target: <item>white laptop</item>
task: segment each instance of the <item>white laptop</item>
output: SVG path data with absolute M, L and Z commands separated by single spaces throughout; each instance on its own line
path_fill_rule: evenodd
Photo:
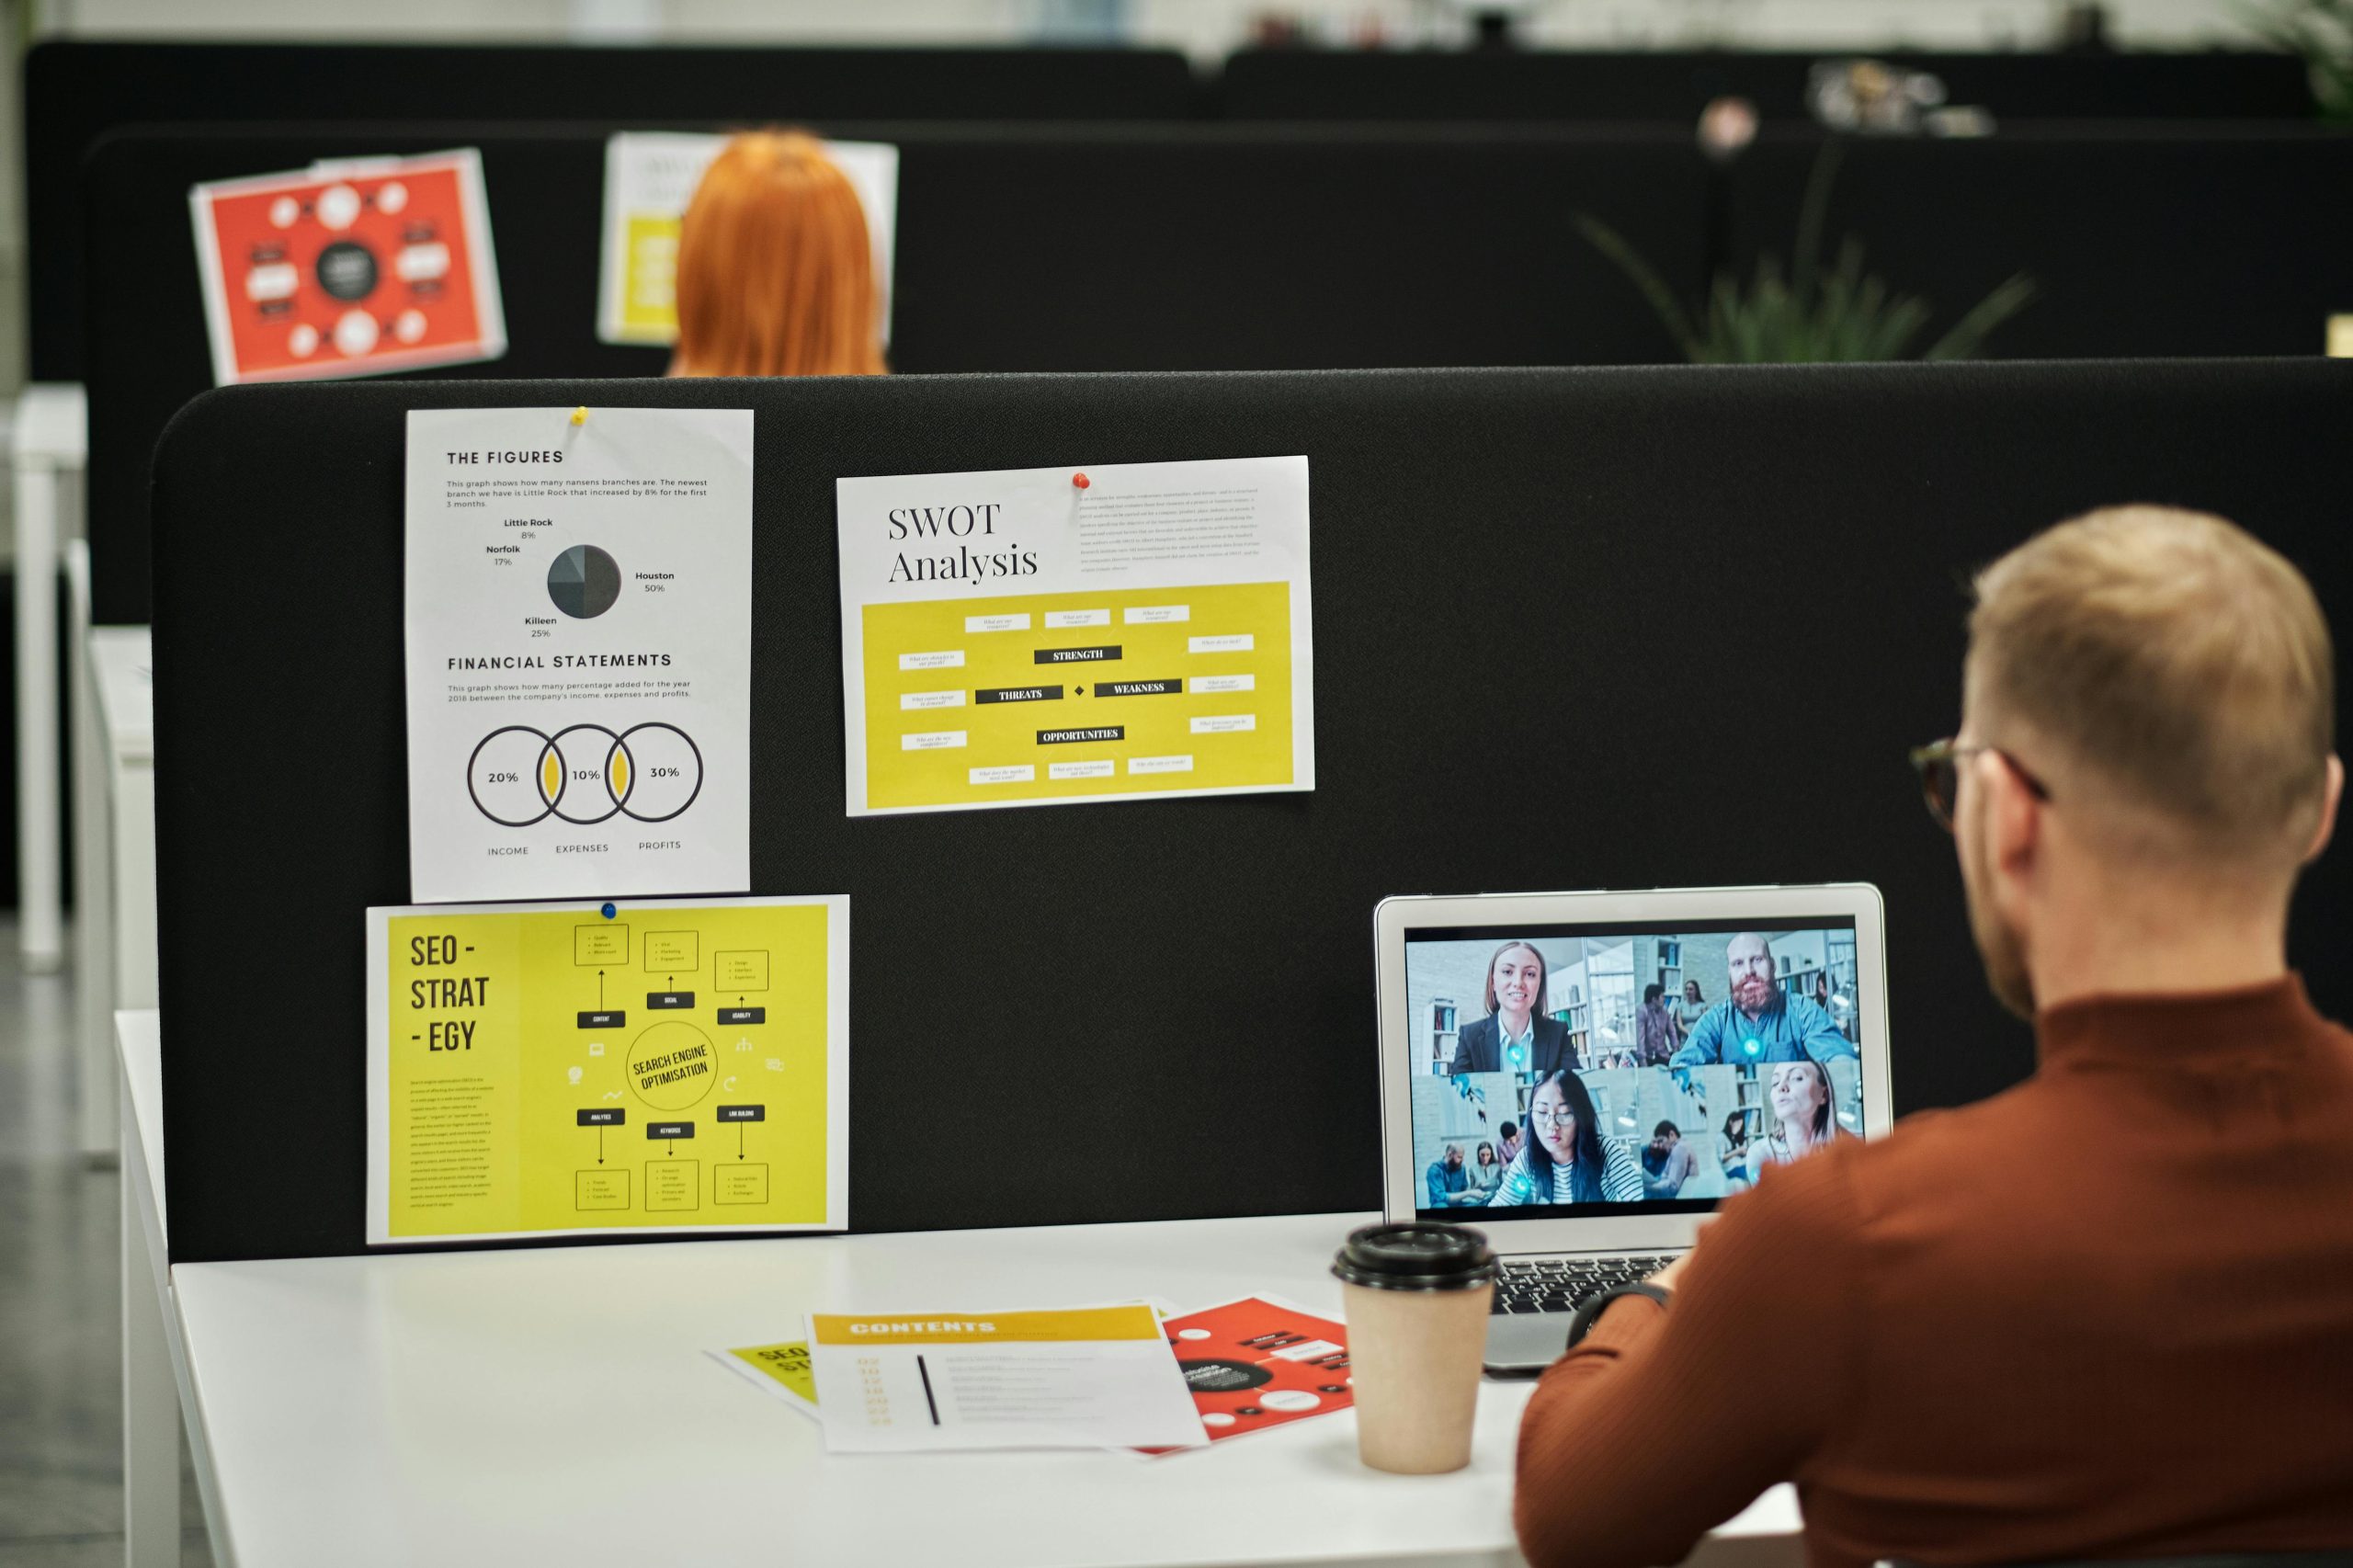
M 1770 1165 L 1802 1158 L 1842 1137 L 1878 1137 L 1892 1124 L 1881 899 L 1873 886 L 1839 885 L 1389 898 L 1376 911 L 1385 1219 L 1464 1223 L 1483 1231 L 1504 1262 L 1485 1362 L 1494 1375 L 1534 1375 L 1560 1356 L 1574 1305 L 1612 1285 L 1644 1276 L 1684 1249 L 1724 1198 L 1755 1184 Z

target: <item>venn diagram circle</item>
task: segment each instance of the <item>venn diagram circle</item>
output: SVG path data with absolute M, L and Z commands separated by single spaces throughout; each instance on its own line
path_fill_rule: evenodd
M 527 827 L 551 816 L 579 825 L 593 825 L 620 814 L 643 824 L 666 822 L 685 812 L 699 795 L 703 775 L 702 758 L 690 737 L 672 724 L 648 722 L 617 733 L 605 726 L 580 723 L 550 734 L 529 726 L 508 725 L 485 735 L 469 759 L 467 782 L 472 802 L 488 819 L 508 827 Z

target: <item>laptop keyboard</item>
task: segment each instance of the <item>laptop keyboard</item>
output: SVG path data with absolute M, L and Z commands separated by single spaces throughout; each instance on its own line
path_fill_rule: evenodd
M 1569 1312 L 1588 1298 L 1618 1285 L 1641 1279 L 1665 1267 L 1675 1255 L 1644 1256 L 1569 1256 L 1504 1260 L 1490 1310 L 1495 1313 Z

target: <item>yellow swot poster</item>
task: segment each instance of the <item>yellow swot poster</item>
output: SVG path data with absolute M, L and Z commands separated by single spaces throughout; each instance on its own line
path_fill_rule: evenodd
M 837 479 L 848 811 L 851 815 L 1313 789 L 1313 651 L 1307 459 L 1290 457 Z
M 566 1233 L 835 1230 L 847 1227 L 848 899 L 825 897 L 369 909 L 368 918 L 370 1026 L 368 1238 L 370 1245 L 540 1237 Z

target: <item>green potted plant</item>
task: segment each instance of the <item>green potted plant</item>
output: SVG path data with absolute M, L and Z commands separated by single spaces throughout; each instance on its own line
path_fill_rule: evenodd
M 2242 10 L 2249 28 L 2272 46 L 2301 56 L 2306 62 L 2315 98 L 2325 118 L 2353 120 L 2353 0 L 2264 0 Z
M 1759 256 L 1753 279 L 1745 286 L 1728 270 L 1719 273 L 1703 305 L 1690 312 L 1659 275 L 1616 230 L 1589 214 L 1578 213 L 1576 223 L 1588 241 L 1623 270 L 1644 296 L 1689 360 L 1695 363 L 1767 363 L 1969 358 L 1980 352 L 1989 333 L 2024 308 L 2035 295 L 2035 284 L 2022 272 L 2001 284 L 1915 356 L 1913 348 L 1933 315 L 1928 301 L 1898 291 L 1865 269 L 1861 243 L 1851 235 L 1842 243 L 1835 265 L 1822 266 L 1822 239 L 1829 197 L 1845 143 L 1836 137 L 1825 142 L 1810 174 L 1790 267 L 1769 255 Z

